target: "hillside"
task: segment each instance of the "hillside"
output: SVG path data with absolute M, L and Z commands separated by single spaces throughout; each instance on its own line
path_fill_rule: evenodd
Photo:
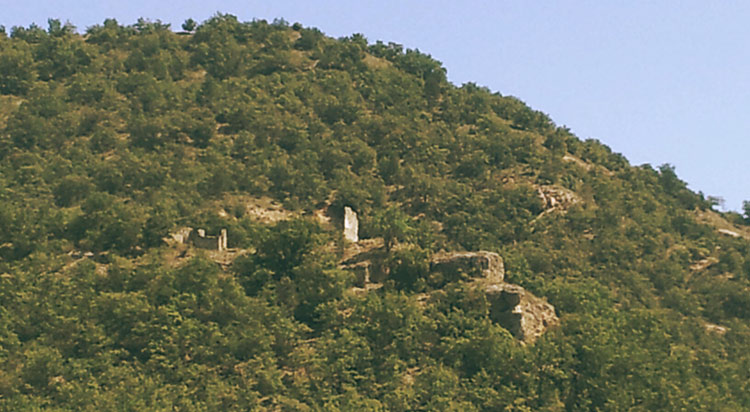
M 335 40 L 299 24 L 236 21 L 232 15 L 219 15 L 177 34 L 164 24 L 143 20 L 126 27 L 111 19 L 78 34 L 73 27 L 50 19 L 49 29 L 15 27 L 0 39 L 0 410 L 444 410 L 467 411 L 695 410 L 750 411 L 750 230 L 739 215 L 714 212 L 710 200 L 690 191 L 671 166 L 635 166 L 596 140 L 582 140 L 523 102 L 470 83 L 457 87 L 447 82 L 444 67 L 428 55 L 395 44 L 369 43 L 361 34 Z M 553 308 L 555 317 L 535 339 L 521 339 L 495 310 L 501 291 L 523 291 L 530 306 Z M 446 256 L 487 256 L 488 279 L 472 280 L 470 270 L 436 269 Z M 215 242 L 226 228 L 226 250 L 201 250 L 186 228 L 205 229 L 204 241 Z M 341 229 L 346 206 L 359 218 L 359 242 L 346 240 Z M 368 263 L 368 281 L 358 271 Z

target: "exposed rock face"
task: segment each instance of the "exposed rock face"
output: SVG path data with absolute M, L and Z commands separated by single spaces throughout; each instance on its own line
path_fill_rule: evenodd
M 436 255 L 432 260 L 430 266 L 430 271 L 442 273 L 446 281 L 453 281 L 460 280 L 464 278 L 478 278 L 485 279 L 492 282 L 502 282 L 504 279 L 504 264 L 502 259 L 498 254 L 491 252 L 482 251 L 478 252 L 459 252 Z
M 290 219 L 294 217 L 294 213 L 286 210 L 279 204 L 269 197 L 264 196 L 262 197 L 251 197 L 246 200 L 245 209 L 248 216 L 264 224 L 272 224 L 281 221 Z
M 537 190 L 538 195 L 545 209 L 562 208 L 566 208 L 573 204 L 578 203 L 579 199 L 575 193 L 565 188 L 554 186 L 539 186 Z
M 490 318 L 508 330 L 518 339 L 526 343 L 533 343 L 538 337 L 542 335 L 549 326 L 558 322 L 554 307 L 543 299 L 537 297 L 530 293 L 520 286 L 504 283 L 499 284 L 491 284 L 485 287 L 485 292 L 490 308 Z
M 535 296 L 520 286 L 504 283 L 504 266 L 502 258 L 498 254 L 491 252 L 482 251 L 478 252 L 463 252 L 442 254 L 433 257 L 430 267 L 431 272 L 441 274 L 445 282 L 464 280 L 474 281 L 477 286 L 483 289 L 490 307 L 490 319 L 507 329 L 518 339 L 525 343 L 533 343 L 551 325 L 557 323 L 558 319 L 553 306 L 544 300 Z
M 700 260 L 690 265 L 690 269 L 693 271 L 697 271 L 704 270 L 718 263 L 719 261 L 718 259 L 712 256 L 708 257 Z
M 344 225 L 344 236 L 348 241 L 353 242 L 358 242 L 358 220 L 357 215 L 350 207 L 346 206 L 345 208 Z
M 722 234 L 737 238 L 741 237 L 740 236 L 737 232 L 726 229 L 718 229 L 718 232 Z
M 725 335 L 728 330 L 728 328 L 716 324 L 708 323 L 704 323 L 703 325 L 705 330 L 710 333 L 714 333 L 721 336 Z
M 490 319 L 508 330 L 515 337 L 523 343 L 532 343 L 545 332 L 548 327 L 558 322 L 554 307 L 545 300 L 537 297 L 520 286 L 504 282 L 504 264 L 502 258 L 496 253 L 484 251 L 477 252 L 465 252 L 443 253 L 433 256 L 430 265 L 430 287 L 439 288 L 449 282 L 466 281 L 485 294 L 489 307 Z M 352 259 L 341 263 L 340 268 L 352 272 L 355 276 L 355 287 L 368 289 L 386 280 L 388 275 L 383 266 L 383 256 L 376 258 L 369 253 L 364 260 Z M 430 294 L 425 292 L 423 299 Z

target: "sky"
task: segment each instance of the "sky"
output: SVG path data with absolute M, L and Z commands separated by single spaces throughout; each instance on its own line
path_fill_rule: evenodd
M 450 80 L 458 86 L 469 81 L 504 95 L 515 95 L 534 109 L 547 113 L 557 125 L 569 127 L 580 139 L 596 138 L 629 159 L 632 164 L 673 164 L 679 177 L 693 190 L 725 199 L 724 210 L 741 210 L 743 200 L 750 200 L 750 183 L 743 171 L 750 168 L 750 48 L 744 44 L 750 39 L 750 1 L 665 0 L 620 2 L 593 0 L 521 1 L 368 0 L 292 1 L 189 0 L 177 2 L 134 0 L 125 1 L 0 0 L 0 24 L 8 27 L 35 23 L 46 28 L 48 17 L 71 21 L 80 31 L 114 17 L 122 24 L 134 24 L 139 16 L 168 23 L 176 30 L 188 17 L 200 22 L 219 12 L 233 14 L 243 21 L 279 18 L 317 28 L 333 38 L 361 32 L 371 43 L 380 40 L 419 50 L 442 62 Z

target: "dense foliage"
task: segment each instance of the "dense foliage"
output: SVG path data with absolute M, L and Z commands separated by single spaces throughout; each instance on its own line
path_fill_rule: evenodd
M 178 34 L 162 23 L 143 20 L 126 27 L 111 19 L 78 34 L 73 26 L 51 19 L 48 29 L 15 27 L 0 36 L 0 408 L 6 410 L 485 410 L 552 411 L 605 410 L 750 410 L 750 242 L 723 234 L 698 220 L 698 214 L 713 214 L 711 201 L 688 190 L 671 167 L 635 166 L 597 141 L 583 141 L 520 101 L 469 83 L 458 88 L 446 82 L 445 69 L 428 55 L 393 44 L 369 43 L 360 35 L 334 40 L 316 30 L 280 21 L 243 23 L 229 15 L 218 15 L 201 24 L 188 20 Z M 436 286 L 425 278 L 427 258 L 438 250 L 481 250 L 497 251 L 505 258 L 508 279 L 550 300 L 562 321 L 532 345 L 523 345 L 489 319 L 486 299 L 457 282 Z M 350 294 L 354 275 L 337 267 L 346 242 L 311 216 L 328 204 L 353 206 L 362 219 L 362 237 L 383 237 L 391 276 L 377 292 Z M 245 250 L 230 264 L 217 264 L 207 253 L 177 260 L 163 238 L 180 226 L 230 229 L 230 247 Z M 264 225 L 247 212 L 243 201 L 264 196 L 274 198 L 298 217 Z M 558 187 L 574 193 L 576 201 L 549 211 L 537 192 L 539 187 Z M 746 224 L 738 214 L 726 224 Z

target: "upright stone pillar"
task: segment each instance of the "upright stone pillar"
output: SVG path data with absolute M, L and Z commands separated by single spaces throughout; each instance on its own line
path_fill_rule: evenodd
M 227 250 L 227 230 L 222 228 L 221 233 L 219 239 L 219 250 L 222 251 Z
M 358 219 L 356 214 L 350 207 L 346 206 L 345 208 L 344 225 L 344 237 L 349 241 L 354 242 L 358 242 Z

